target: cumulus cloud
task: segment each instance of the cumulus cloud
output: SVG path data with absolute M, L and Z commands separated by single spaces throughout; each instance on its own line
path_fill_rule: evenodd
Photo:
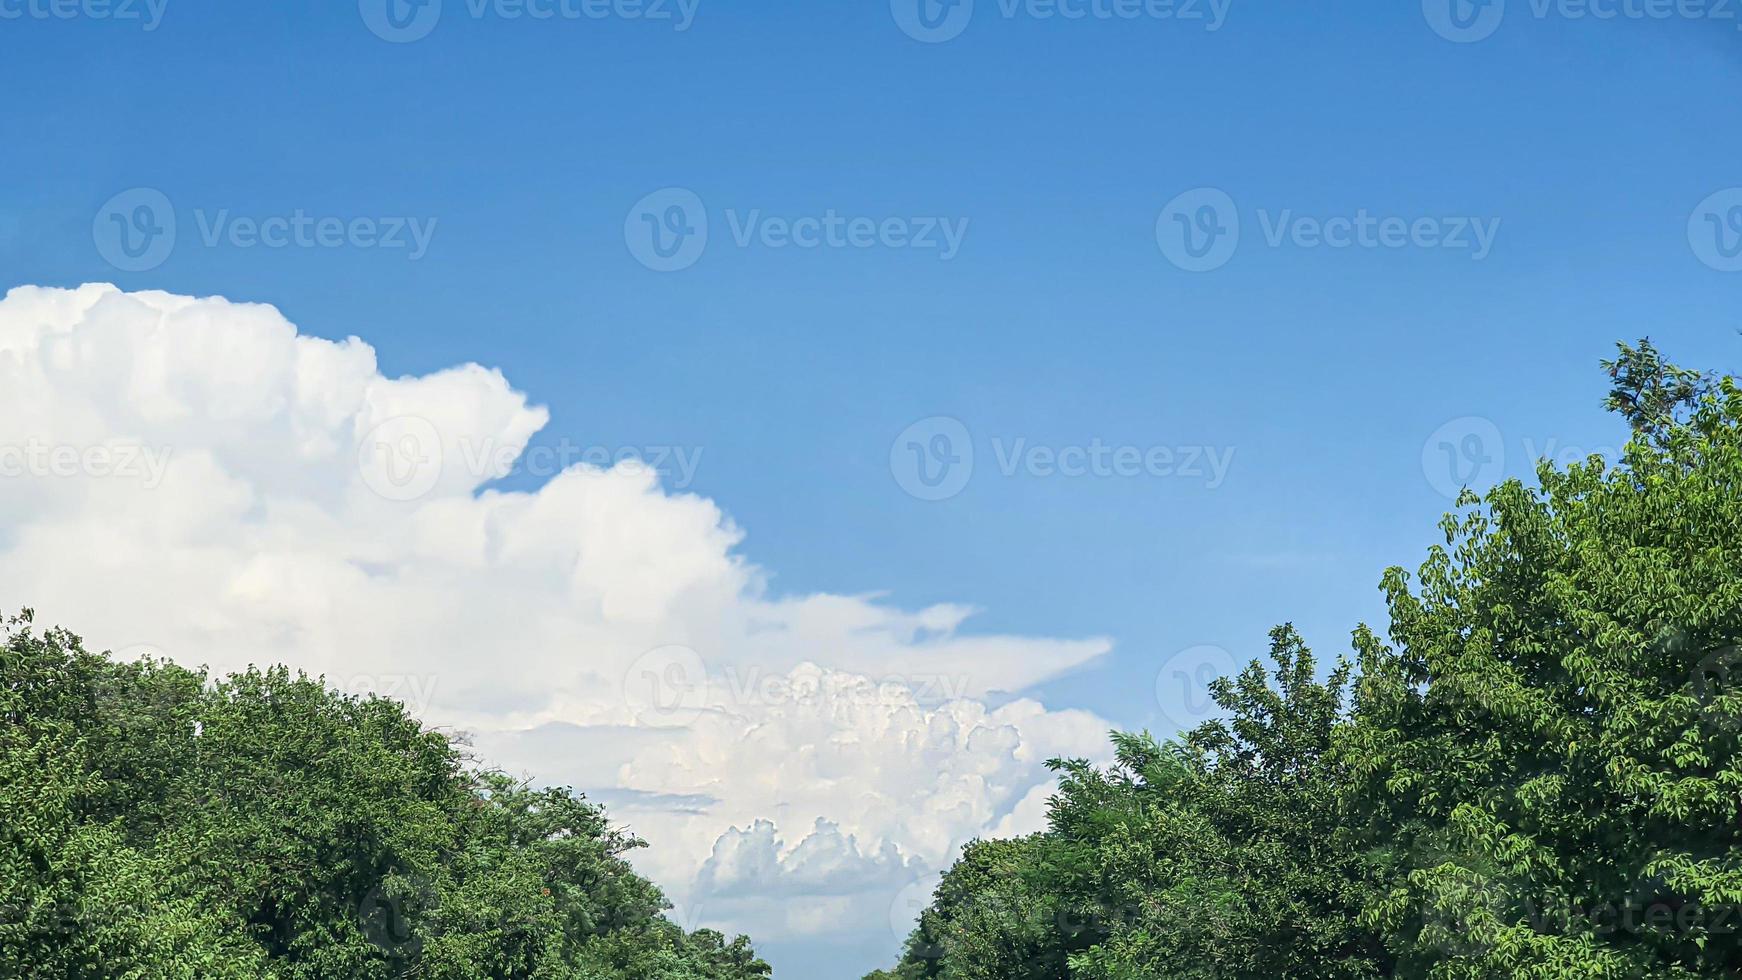
M 549 417 L 499 373 L 473 364 L 406 379 L 383 377 L 369 344 L 304 337 L 272 307 L 91 286 L 73 290 L 18 288 L 0 302 L 0 600 L 82 630 L 94 645 L 226 670 L 284 661 L 349 690 L 376 690 L 409 702 L 429 723 L 471 732 L 483 760 L 589 791 L 656 846 L 636 858 L 699 923 L 799 936 L 885 926 L 894 894 L 940 867 L 972 836 L 1032 830 L 1044 814 L 1049 756 L 1101 754 L 1105 721 L 1083 712 L 1057 711 L 1007 695 L 1093 660 L 1109 648 L 1105 640 L 973 634 L 968 606 L 903 609 L 877 596 L 777 595 L 738 549 L 745 536 L 710 499 L 664 491 L 655 472 L 636 463 L 570 467 L 529 493 L 492 489 Z

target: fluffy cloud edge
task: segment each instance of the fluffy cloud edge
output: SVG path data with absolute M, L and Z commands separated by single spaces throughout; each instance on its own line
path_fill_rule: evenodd
M 527 492 L 490 489 L 550 419 L 498 371 L 471 363 L 415 377 L 385 378 L 367 342 L 306 337 L 272 306 L 92 286 L 13 288 L 0 307 L 0 450 L 48 449 L 0 481 L 0 595 L 18 597 L 119 652 L 155 652 L 222 671 L 275 661 L 324 675 L 337 687 L 399 695 L 432 724 L 474 731 L 483 760 L 616 794 L 654 848 L 638 859 L 682 906 L 713 909 L 752 932 L 818 936 L 847 927 L 946 863 L 969 838 L 1034 830 L 1051 783 L 1046 757 L 1101 754 L 1107 722 L 1020 698 L 994 708 L 986 700 L 1091 664 L 1111 649 L 1105 637 L 1070 640 L 961 632 L 973 609 L 953 603 L 906 611 L 877 596 L 770 595 L 765 572 L 738 552 L 746 536 L 711 499 L 667 492 L 649 467 L 574 465 Z M 142 450 L 137 473 L 97 472 L 94 448 Z

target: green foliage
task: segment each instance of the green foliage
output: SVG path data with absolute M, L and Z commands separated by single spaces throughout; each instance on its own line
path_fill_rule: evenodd
M 28 614 L 9 621 L 0 637 L 0 976 L 36 978 L 363 980 L 415 977 L 437 980 L 753 980 L 770 974 L 745 941 L 706 931 L 688 934 L 664 918 L 665 898 L 623 860 L 640 842 L 611 827 L 600 809 L 566 790 L 536 789 L 497 773 L 472 771 L 447 738 L 421 728 L 396 701 L 345 697 L 279 668 L 215 681 L 167 663 L 117 664 L 86 651 L 65 631 L 33 634 Z
M 1054 863 L 1058 856 L 1045 849 L 1046 838 L 1034 837 L 1016 840 L 974 842 L 939 886 L 934 906 L 926 911 L 908 944 L 905 963 L 912 977 L 954 980 L 1035 980 L 1062 975 L 1069 952 L 1086 948 L 1098 925 L 1084 913 L 1088 906 L 1048 876 L 1070 873 Z
M 1074 976 L 1104 980 L 1128 977 L 1272 977 L 1361 978 L 1383 975 L 1388 960 L 1375 936 L 1354 923 L 1364 895 L 1359 872 L 1361 848 L 1339 823 L 1345 770 L 1333 744 L 1349 678 L 1348 666 L 1338 664 L 1324 683 L 1316 682 L 1317 661 L 1292 628 L 1284 625 L 1271 632 L 1271 671 L 1254 662 L 1240 676 L 1213 684 L 1212 695 L 1228 717 L 1199 727 L 1178 746 L 1158 746 L 1150 737 L 1116 736 L 1117 770 L 1138 774 L 1134 782 L 1121 781 L 1114 805 L 1100 804 L 1088 820 L 1061 821 L 1078 789 L 1073 777 L 1062 784 L 1054 832 L 1094 841 L 1106 864 L 1100 879 L 1130 913 L 1105 946 L 1073 959 Z M 1095 818 L 1123 811 L 1118 831 L 1102 838 Z
M 1338 825 L 1343 766 L 1331 750 L 1349 676 L 1345 666 L 1318 684 L 1315 660 L 1291 629 L 1283 626 L 1272 635 L 1273 673 L 1255 664 L 1237 678 L 1221 680 L 1211 693 L 1231 717 L 1202 727 L 1182 743 L 1158 744 L 1150 735 L 1114 734 L 1116 763 L 1105 771 L 1080 760 L 1054 762 L 1061 777 L 1046 833 L 1018 841 L 976 842 L 948 874 L 909 944 L 902 969 L 949 980 L 1177 978 L 1370 977 L 1383 975 L 1387 957 L 1376 936 L 1355 923 L 1361 908 L 1360 848 Z
M 1538 489 L 1511 481 L 1445 519 L 1446 546 L 1433 549 L 1413 593 L 1400 569 L 1384 579 L 1392 623 L 1389 645 L 1365 630 L 1357 635 L 1364 675 L 1348 750 L 1390 892 L 1366 914 L 1414 968 L 1429 976 L 1675 977 L 1728 975 L 1742 965 L 1736 929 L 1742 922 L 1742 757 L 1742 698 L 1729 678 L 1742 628 L 1742 400 L 1732 378 L 1709 382 L 1662 364 L 1650 347 L 1623 350 L 1614 405 L 1645 406 L 1620 468 L 1595 459 L 1562 472 L 1543 466 Z
M 1157 980 L 1164 978 L 1670 978 L 1742 976 L 1742 686 L 1732 672 L 1742 666 L 1742 394 L 1734 380 L 1676 368 L 1644 341 L 1604 365 L 1614 386 L 1607 402 L 1634 431 L 1620 466 L 1595 458 L 1562 471 L 1542 463 L 1535 487 L 1511 480 L 1480 499 L 1467 492 L 1416 576 L 1391 568 L 1382 579 L 1391 624 L 1384 638 L 1364 625 L 1353 634 L 1360 678 L 1339 663 L 1321 684 L 1316 663 L 1290 627 L 1272 632 L 1271 669 L 1255 664 L 1213 691 L 1226 716 L 1165 745 L 1145 735 L 1115 734 L 1113 767 L 1063 762 L 1048 832 L 1021 841 L 971 844 L 924 915 L 895 977 Z
M 1685 425 L 1689 416 L 1719 381 L 1713 374 L 1685 369 L 1665 361 L 1647 338 L 1636 347 L 1618 344 L 1618 357 L 1600 362 L 1614 384 L 1605 402 L 1606 407 L 1625 418 L 1636 433 L 1649 438 L 1661 437 L 1679 425 Z

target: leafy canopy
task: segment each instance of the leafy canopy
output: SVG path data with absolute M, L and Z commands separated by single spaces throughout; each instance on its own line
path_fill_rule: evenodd
M 458 745 L 418 724 L 397 701 L 346 697 L 281 668 L 211 680 L 169 663 L 120 664 L 84 650 L 76 636 L 57 630 L 36 634 L 26 613 L 0 628 L 0 978 L 157 980 L 391 980 L 761 980 L 771 973 L 745 939 L 683 930 L 663 917 L 667 904 L 655 886 L 633 873 L 624 856 L 643 844 L 611 826 L 600 808 L 564 789 L 537 789 L 498 773 L 470 769 Z
M 1117 761 L 1108 769 L 1064 761 L 1047 832 L 1015 842 L 975 842 L 945 878 L 892 978 L 1116 980 L 1404 977 L 1656 980 L 1742 975 L 1742 556 L 1742 394 L 1733 378 L 1677 368 L 1644 341 L 1603 364 L 1613 385 L 1607 401 L 1634 433 L 1618 466 L 1596 457 L 1561 470 L 1542 462 L 1534 486 L 1512 479 L 1479 498 L 1467 490 L 1416 574 L 1392 567 L 1381 580 L 1391 622 L 1383 635 L 1363 625 L 1352 636 L 1359 676 L 1338 662 L 1321 683 L 1315 659 L 1289 626 L 1272 632 L 1269 669 L 1257 663 L 1213 689 L 1225 716 L 1167 744 L 1145 735 L 1114 734 Z

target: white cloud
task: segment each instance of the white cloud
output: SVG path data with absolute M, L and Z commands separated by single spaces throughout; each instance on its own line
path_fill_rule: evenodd
M 304 338 L 272 307 L 87 286 L 77 290 L 18 288 L 0 302 L 0 599 L 81 631 L 98 647 L 152 650 L 221 671 L 280 661 L 327 676 L 336 687 L 382 689 L 411 703 L 429 723 L 471 730 L 483 759 L 590 791 L 655 846 L 636 857 L 696 922 L 792 936 L 887 929 L 889 902 L 903 886 L 942 866 L 972 836 L 1035 829 L 1051 782 L 1043 763 L 1054 755 L 1102 755 L 1106 722 L 1087 713 L 1051 711 L 1032 701 L 986 702 L 1097 658 L 1107 641 L 964 634 L 969 607 L 900 608 L 876 596 L 771 595 L 761 571 L 735 551 L 744 536 L 709 499 L 666 493 L 645 466 L 571 467 L 534 492 L 485 490 L 548 420 L 498 372 L 471 364 L 416 378 L 384 378 L 367 343 Z
M 723 898 L 764 896 L 769 882 L 783 879 L 789 892 L 815 897 L 858 893 L 875 884 L 904 885 L 914 872 L 893 842 L 886 840 L 868 853 L 853 835 L 843 833 L 838 825 L 818 817 L 811 832 L 790 849 L 779 838 L 774 823 L 759 819 L 748 829 L 731 828 L 716 841 L 712 853 L 698 875 L 698 886 L 704 893 Z

